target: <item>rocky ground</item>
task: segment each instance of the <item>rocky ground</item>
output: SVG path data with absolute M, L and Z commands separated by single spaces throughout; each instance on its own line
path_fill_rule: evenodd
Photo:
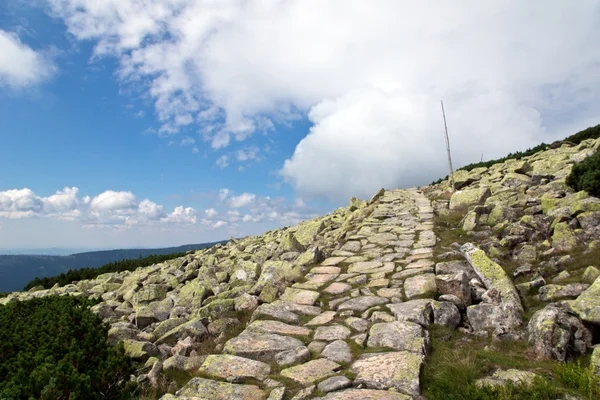
M 575 193 L 564 184 L 572 166 L 600 148 L 600 140 L 587 140 L 576 146 L 565 145 L 528 157 L 453 175 L 455 180 L 417 189 L 380 191 L 368 201 L 351 200 L 350 206 L 294 227 L 236 240 L 171 261 L 130 272 L 108 274 L 62 287 L 11 294 L 0 303 L 53 294 L 96 297 L 103 300 L 93 308 L 110 324 L 109 339 L 113 344 L 123 341 L 128 354 L 144 366 L 136 379 L 145 385 L 162 387 L 170 380 L 169 392 L 162 399 L 421 399 L 422 368 L 431 352 L 431 328 L 440 325 L 465 335 L 494 341 L 527 341 L 537 357 L 565 362 L 589 353 L 600 372 L 600 351 L 593 346 L 600 341 L 600 200 L 583 192 Z M 531 371 L 500 368 L 477 382 L 481 385 L 530 382 L 536 375 Z M 173 375 L 193 377 L 181 387 L 174 387 Z

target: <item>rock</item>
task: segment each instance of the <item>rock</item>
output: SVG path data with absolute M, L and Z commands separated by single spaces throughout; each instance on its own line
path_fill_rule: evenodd
M 416 396 L 420 394 L 419 376 L 424 357 L 421 355 L 406 351 L 399 351 L 395 352 L 366 354 L 361 355 L 359 359 L 352 364 L 350 372 L 356 374 L 354 381 L 354 385 L 363 385 L 370 389 L 378 389 L 383 390 L 394 389 L 398 391 L 409 395 Z
M 351 350 L 349 346 L 345 341 L 341 340 L 337 340 L 324 347 L 320 355 L 332 361 L 340 363 L 350 363 L 353 359 Z
M 200 367 L 198 371 L 208 377 L 222 379 L 230 382 L 235 383 L 248 378 L 253 378 L 262 381 L 267 378 L 270 373 L 271 369 L 269 365 L 262 362 L 232 355 L 222 354 L 212 354 L 207 357 Z
M 347 327 L 337 324 L 336 325 L 326 326 L 321 326 L 316 329 L 314 336 L 314 340 L 330 341 L 341 340 L 345 339 L 350 336 L 351 332 Z
M 552 246 L 558 250 L 566 252 L 573 250 L 577 245 L 577 240 L 574 234 L 571 230 L 566 222 L 561 222 L 556 224 L 554 228 L 554 232 L 552 236 Z
M 265 400 L 266 394 L 255 385 L 245 385 L 220 382 L 197 377 L 191 379 L 182 389 L 177 392 L 177 396 L 182 398 L 199 399 L 224 400 Z
M 299 316 L 293 312 L 286 310 L 285 307 L 275 305 L 271 304 L 262 304 L 257 308 L 253 314 L 252 318 L 263 317 L 261 316 L 273 318 L 289 323 L 299 323 Z
M 575 358 L 586 353 L 587 346 L 591 345 L 592 335 L 590 331 L 581 322 L 578 318 L 570 314 L 563 308 L 555 304 L 550 304 L 543 309 L 536 312 L 530 320 L 527 328 L 529 336 L 529 340 L 537 357 L 549 359 L 553 358 L 563 362 L 569 359 Z
M 275 362 L 280 366 L 288 366 L 293 365 L 307 361 L 311 357 L 310 348 L 303 347 L 299 347 L 294 349 L 281 352 L 275 355 Z
M 289 288 L 286 288 L 285 293 L 281 296 L 281 300 L 286 301 L 292 302 L 298 304 L 313 305 L 318 298 L 320 294 L 318 292 L 309 290 Z
M 513 369 L 506 370 L 497 370 L 492 376 L 479 379 L 475 382 L 475 385 L 480 387 L 485 386 L 503 386 L 507 384 L 507 382 L 511 382 L 515 385 L 521 385 L 530 386 L 538 375 L 532 372 Z
M 150 383 L 153 388 L 155 388 L 159 386 L 159 382 L 163 368 L 163 362 L 159 360 L 156 360 L 147 375 Z
M 349 390 L 338 391 L 330 393 L 323 397 L 318 398 L 315 400 L 412 400 L 414 397 L 399 393 L 383 390 L 355 389 L 347 389 Z
M 463 271 L 466 274 L 469 281 L 474 278 L 479 278 L 475 272 L 468 262 L 461 260 L 450 261 L 442 262 L 435 264 L 435 275 L 451 275 L 453 276 Z
M 305 326 L 313 326 L 324 325 L 330 322 L 334 319 L 336 315 L 336 311 L 326 311 L 321 314 L 317 316 L 305 324 Z
M 371 307 L 378 305 L 385 304 L 389 302 L 389 300 L 385 298 L 376 296 L 361 296 L 349 300 L 339 305 L 337 308 L 339 311 L 344 310 L 351 310 L 357 312 L 362 312 L 366 310 Z
M 519 320 L 524 311 L 517 291 L 511 280 L 502 268 L 497 264 L 489 259 L 483 250 L 479 249 L 470 243 L 461 246 L 461 250 L 472 267 L 487 289 L 496 289 L 500 294 L 504 309 L 508 310 L 509 314 L 517 316 Z
M 430 346 L 430 340 L 428 332 L 422 326 L 412 322 L 402 321 L 394 321 L 396 322 L 377 323 L 372 326 L 369 332 L 369 337 L 367 343 L 367 347 L 387 347 L 396 350 L 405 350 L 424 355 L 427 354 Z
M 177 370 L 187 372 L 193 372 L 197 371 L 202 364 L 205 358 L 204 356 L 192 356 L 188 357 L 176 354 L 171 357 L 165 360 L 163 364 L 163 368 L 165 371 L 172 370 Z
M 317 389 L 325 393 L 335 391 L 346 388 L 351 386 L 351 381 L 347 377 L 343 376 L 335 376 L 325 380 L 321 382 L 317 385 Z
M 478 331 L 488 329 L 494 329 L 500 326 L 507 328 L 516 328 L 522 324 L 521 314 L 514 308 L 505 304 L 497 305 L 486 303 L 480 303 L 480 304 L 469 306 L 467 309 L 467 317 L 474 330 Z
M 598 347 L 594 347 L 594 348 L 591 355 L 590 362 L 590 367 L 594 373 L 596 375 L 600 375 L 600 348 Z
M 301 341 L 295 338 L 273 334 L 269 334 L 245 331 L 238 336 L 226 342 L 223 352 L 227 354 L 231 354 L 269 363 L 275 361 L 275 357 L 278 353 L 299 348 L 300 347 L 305 347 Z
M 593 283 L 600 275 L 600 269 L 599 271 L 597 267 L 590 266 L 585 269 L 582 278 L 587 282 Z
M 441 301 L 432 301 L 431 304 L 433 312 L 433 319 L 435 324 L 442 325 L 447 327 L 451 329 L 455 329 L 461 322 L 461 315 L 458 307 L 451 302 Z
M 585 284 L 580 283 L 576 284 L 561 285 L 551 284 L 543 286 L 539 289 L 540 300 L 545 301 L 556 301 L 561 299 L 574 298 L 578 297 L 582 293 L 591 285 Z
M 467 306 L 471 304 L 471 292 L 468 275 L 463 270 L 453 275 L 436 275 L 435 280 L 437 288 L 437 291 L 444 295 L 452 295 L 457 297 L 462 303 L 462 304 Z
M 295 336 L 299 337 L 308 338 L 312 331 L 308 328 L 303 327 L 299 326 L 290 325 L 282 322 L 277 321 L 265 320 L 258 320 L 251 323 L 246 329 L 247 332 L 265 333 L 282 335 Z
M 423 274 L 407 278 L 404 283 L 404 289 L 406 297 L 410 300 L 418 298 L 432 298 L 437 291 L 436 283 L 434 274 Z
M 154 356 L 158 354 L 158 350 L 155 345 L 149 342 L 145 342 L 128 339 L 125 339 L 123 342 L 125 353 L 128 357 L 135 359 L 139 359 L 144 360 L 148 359 L 150 356 Z
M 345 320 L 345 323 L 353 329 L 358 332 L 364 332 L 368 329 L 369 329 L 370 324 L 368 320 L 360 318 L 353 317 L 349 317 L 349 318 Z
M 322 291 L 327 294 L 337 295 L 342 294 L 352 289 L 352 286 L 347 283 L 341 282 L 334 282 Z
M 254 296 L 247 293 L 243 293 L 243 294 L 239 296 L 234 299 L 234 311 L 254 311 L 258 306 L 258 297 Z
M 155 342 L 158 345 L 163 344 L 172 344 L 176 343 L 178 339 L 181 339 L 187 336 L 191 336 L 193 340 L 194 339 L 200 339 L 205 337 L 208 333 L 206 328 L 200 319 L 193 319 L 177 326 L 163 335 Z
M 282 400 L 284 396 L 285 392 L 285 387 L 276 387 L 271 391 L 267 400 Z
M 281 371 L 281 375 L 285 377 L 293 380 L 303 385 L 309 385 L 328 377 L 335 375 L 337 370 L 340 368 L 340 365 L 332 361 L 325 359 L 319 359 L 317 360 L 313 360 L 306 363 L 285 369 Z
M 398 321 L 407 321 L 416 323 L 426 328 L 433 320 L 433 312 L 430 299 L 422 299 L 418 300 L 413 300 L 402 303 L 387 304 L 387 306 L 392 312 L 394 314 Z
M 581 294 L 571 305 L 571 309 L 584 321 L 598 325 L 600 325 L 600 278 L 597 278 L 592 285 Z
M 485 200 L 491 195 L 490 189 L 486 187 L 479 188 L 460 190 L 454 193 L 451 197 L 449 207 L 450 210 L 455 210 L 464 209 L 470 206 L 480 204 L 484 204 Z
M 311 385 L 309 386 L 304 388 L 298 391 L 291 399 L 292 400 L 304 400 L 309 398 L 313 393 L 316 387 L 316 385 Z

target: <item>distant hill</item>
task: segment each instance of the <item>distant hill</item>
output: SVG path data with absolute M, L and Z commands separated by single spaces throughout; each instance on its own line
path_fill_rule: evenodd
M 78 253 L 65 256 L 43 255 L 0 255 L 0 292 L 20 291 L 30 281 L 37 277 L 49 277 L 58 275 L 72 269 L 78 269 L 86 267 L 99 267 L 105 264 L 126 259 L 133 259 L 142 258 L 152 255 L 157 255 L 177 253 L 207 248 L 222 241 L 198 244 L 192 244 L 175 247 L 152 249 L 121 249 Z

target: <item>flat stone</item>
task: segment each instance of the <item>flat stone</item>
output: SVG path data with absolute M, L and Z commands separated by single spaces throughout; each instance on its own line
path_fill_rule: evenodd
M 389 285 L 389 279 L 385 278 L 381 278 L 377 279 L 374 279 L 370 281 L 367 285 L 367 287 L 372 288 L 387 288 Z
M 351 333 L 350 329 L 344 326 L 335 324 L 335 325 L 318 327 L 315 332 L 314 340 L 318 340 L 331 341 L 342 339 L 346 339 Z
M 332 266 L 322 266 L 320 267 L 315 267 L 310 270 L 310 273 L 315 274 L 340 274 L 341 272 L 341 268 Z
M 322 311 L 320 307 L 310 305 L 298 304 L 293 302 L 289 302 L 280 300 L 277 300 L 270 304 L 276 307 L 280 307 L 287 311 L 290 311 L 294 313 L 306 316 L 315 316 L 321 314 Z
M 183 398 L 222 400 L 265 400 L 266 394 L 256 386 L 252 385 L 247 385 L 227 383 L 200 378 L 192 378 L 182 389 L 177 392 L 177 396 Z
M 348 273 L 361 273 L 365 274 L 380 273 L 385 273 L 394 271 L 395 267 L 394 263 L 390 262 L 386 263 L 383 263 L 379 261 L 369 261 L 365 262 L 358 262 L 351 265 L 348 269 Z
M 317 316 L 305 324 L 305 326 L 311 326 L 324 325 L 330 322 L 334 319 L 336 315 L 336 311 L 326 311 L 321 314 Z
M 353 298 L 339 305 L 337 309 L 340 310 L 351 310 L 357 312 L 362 312 L 366 310 L 371 307 L 378 305 L 385 304 L 389 302 L 389 300 L 385 298 L 376 296 L 362 296 Z
M 285 369 L 281 371 L 281 375 L 285 377 L 293 380 L 303 385 L 309 385 L 328 377 L 335 375 L 341 366 L 335 362 L 325 359 L 319 359 L 317 360 L 313 360 L 306 363 Z
M 418 396 L 420 392 L 419 377 L 424 358 L 424 356 L 406 351 L 384 353 L 364 354 L 356 361 L 351 365 L 350 372 L 357 374 L 353 384 L 357 385 L 364 384 L 367 388 L 384 390 L 395 389 L 401 392 L 409 395 Z
M 250 332 L 265 333 L 294 336 L 299 336 L 308 338 L 312 332 L 309 328 L 299 326 L 291 325 L 281 322 L 277 321 L 265 320 L 258 320 L 251 323 L 246 329 L 246 330 Z
M 428 327 L 433 320 L 433 312 L 430 299 L 421 299 L 419 300 L 413 300 L 402 303 L 387 304 L 387 306 L 392 312 L 398 321 L 407 321 L 416 323 L 424 327 Z
M 334 280 L 340 274 L 336 273 L 310 273 L 306 275 L 307 282 L 314 284 L 318 284 L 322 285 L 329 282 Z
M 348 257 L 331 257 L 329 258 L 328 258 L 321 263 L 322 266 L 335 266 L 344 261 Z
M 299 316 L 292 312 L 287 310 L 283 307 L 278 307 L 272 304 L 262 304 L 257 308 L 253 314 L 252 318 L 257 318 L 260 316 L 264 316 L 273 318 L 281 320 L 286 322 L 293 323 L 299 323 Z
M 402 292 L 404 292 L 402 288 L 382 288 L 377 291 L 377 295 L 381 297 L 390 298 L 402 298 L 404 293 Z
M 304 362 L 310 359 L 310 350 L 305 347 L 299 347 L 294 349 L 281 352 L 276 354 L 274 358 L 277 365 L 286 367 Z
M 345 323 L 352 328 L 358 332 L 364 332 L 369 329 L 370 324 L 368 320 L 360 318 L 353 317 L 349 317 L 349 318 L 345 320 Z
M 282 301 L 286 301 L 298 304 L 309 305 L 313 305 L 319 297 L 319 292 L 308 290 L 292 288 L 287 287 L 281 298 Z
M 231 354 L 249 358 L 269 363 L 275 361 L 275 355 L 281 352 L 291 350 L 300 347 L 305 347 L 301 341 L 295 338 L 273 334 L 245 331 L 238 336 L 226 342 L 223 352 L 227 354 Z
M 371 327 L 367 343 L 367 347 L 387 347 L 396 350 L 405 350 L 424 355 L 426 355 L 430 346 L 430 341 L 428 332 L 420 325 L 412 322 L 400 321 L 391 322 L 377 323 Z
M 346 388 L 351 386 L 351 381 L 347 377 L 343 376 L 335 376 L 325 380 L 321 382 L 317 385 L 318 390 L 322 391 L 322 392 L 326 393 Z
M 345 341 L 341 340 L 336 340 L 325 347 L 321 352 L 321 356 L 326 358 L 332 361 L 340 363 L 350 363 L 353 359 L 351 350 L 349 346 Z
M 424 274 L 411 277 L 406 279 L 404 283 L 404 289 L 406 297 L 410 300 L 412 299 L 419 298 L 427 297 L 431 298 L 436 293 L 437 289 L 435 278 L 435 274 Z
M 335 295 L 341 294 L 351 290 L 353 288 L 350 284 L 342 282 L 337 282 L 333 283 L 323 290 L 324 293 Z
M 349 390 L 338 391 L 330 393 L 323 397 L 318 398 L 315 400 L 411 400 L 414 398 L 405 394 L 381 390 L 357 389 L 347 389 Z
M 236 382 L 248 378 L 253 378 L 262 381 L 267 378 L 270 373 L 271 369 L 268 364 L 258 361 L 233 355 L 221 354 L 210 354 L 205 360 L 197 372 L 205 374 L 209 377 L 223 379 L 229 382 Z
M 422 259 L 410 263 L 405 266 L 405 269 L 418 269 L 423 268 L 434 267 L 435 263 L 431 260 L 427 259 Z

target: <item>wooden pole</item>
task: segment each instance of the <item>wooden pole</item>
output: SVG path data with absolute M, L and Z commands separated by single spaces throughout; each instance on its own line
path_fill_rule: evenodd
M 441 101 L 441 105 L 443 116 L 445 131 L 445 136 L 447 152 L 449 168 L 450 183 L 452 187 L 454 185 L 453 172 L 453 168 L 451 159 L 451 155 L 449 139 L 447 126 L 445 112 L 443 104 L 443 101 Z

